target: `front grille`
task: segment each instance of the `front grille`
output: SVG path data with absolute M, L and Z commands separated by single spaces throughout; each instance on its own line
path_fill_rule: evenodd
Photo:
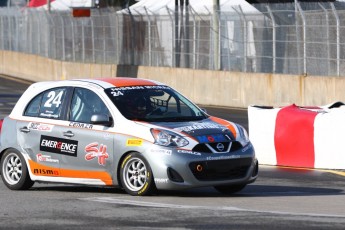
M 223 142 L 209 143 L 205 143 L 197 144 L 193 149 L 194 152 L 213 153 L 217 153 L 232 152 L 236 151 L 242 148 L 242 145 L 237 141 L 234 141 L 230 142 Z M 219 143 L 223 144 L 224 148 L 224 150 L 222 151 L 217 148 L 217 146 Z M 231 145 L 230 148 L 229 150 L 229 145 Z
M 250 167 L 252 162 L 252 158 L 243 158 L 239 159 L 221 160 L 207 161 L 193 162 L 188 165 L 193 174 L 197 179 L 201 181 L 220 180 L 237 179 L 245 177 Z

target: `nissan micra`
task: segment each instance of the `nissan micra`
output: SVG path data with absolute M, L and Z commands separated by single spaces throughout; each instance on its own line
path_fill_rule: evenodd
M 211 116 L 169 86 L 148 79 L 119 78 L 85 79 L 33 83 L 22 95 L 9 116 L 5 117 L 2 126 L 0 140 L 1 176 L 4 183 L 10 190 L 27 190 L 36 182 L 48 182 L 122 187 L 130 195 L 148 195 L 157 190 L 173 190 L 207 186 L 211 186 L 223 193 L 233 193 L 242 190 L 246 185 L 255 181 L 258 175 L 258 164 L 253 147 L 244 128 L 235 123 Z

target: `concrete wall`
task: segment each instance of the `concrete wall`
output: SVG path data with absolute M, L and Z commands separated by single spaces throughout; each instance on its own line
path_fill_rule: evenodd
M 72 63 L 49 59 L 39 56 L 9 51 L 0 51 L 0 73 L 3 74 L 33 81 L 54 80 L 80 78 L 91 78 L 125 76 L 152 79 L 165 83 L 173 87 L 198 104 L 246 108 L 250 105 L 261 105 L 282 106 L 294 103 L 298 105 L 322 105 L 329 104 L 336 101 L 341 101 L 345 102 L 345 77 L 299 76 L 294 75 L 249 73 L 187 69 L 181 68 L 134 66 L 124 66 L 96 64 Z

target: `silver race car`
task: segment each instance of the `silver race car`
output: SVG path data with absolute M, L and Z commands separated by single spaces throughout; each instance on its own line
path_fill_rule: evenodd
M 237 124 L 208 115 L 194 104 L 170 87 L 155 81 L 131 78 L 104 78 L 100 79 L 85 79 L 34 83 L 29 87 L 18 101 L 10 115 L 3 120 L 0 139 L 1 176 L 4 183 L 9 189 L 16 190 L 28 189 L 36 182 L 48 182 L 113 186 L 119 186 L 132 195 L 150 195 L 156 190 L 173 190 L 207 186 L 213 186 L 219 191 L 225 193 L 237 192 L 256 180 L 258 173 L 258 164 L 253 147 L 244 128 Z

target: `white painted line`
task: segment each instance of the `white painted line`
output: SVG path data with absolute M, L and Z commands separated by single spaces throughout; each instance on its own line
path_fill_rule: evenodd
M 345 218 L 345 215 L 320 214 L 316 213 L 296 213 L 292 212 L 274 211 L 266 211 L 250 209 L 244 209 L 236 207 L 226 206 L 204 206 L 186 205 L 172 204 L 166 203 L 150 202 L 142 201 L 128 200 L 110 197 L 92 197 L 88 198 L 79 198 L 81 200 L 106 203 L 117 204 L 129 205 L 143 207 L 161 208 L 180 209 L 189 209 L 204 210 L 227 211 L 236 211 L 247 212 L 262 213 L 266 213 L 280 215 L 299 216 L 320 217 L 343 218 Z

